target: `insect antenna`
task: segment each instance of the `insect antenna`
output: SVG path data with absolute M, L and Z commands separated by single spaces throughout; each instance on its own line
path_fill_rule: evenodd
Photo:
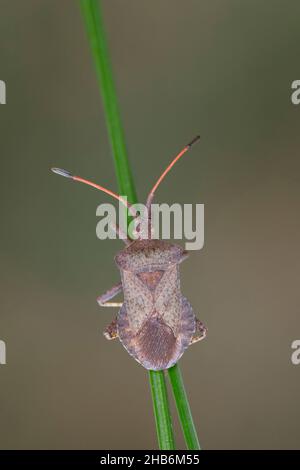
M 146 205 L 148 209 L 148 211 L 150 207 L 155 194 L 156 190 L 163 180 L 168 173 L 175 164 L 192 146 L 195 143 L 200 139 L 200 136 L 198 135 L 189 143 L 175 156 L 171 162 L 160 176 L 152 188 L 148 196 Z
M 63 176 L 77 182 L 80 182 L 87 185 L 99 190 L 111 196 L 122 203 L 128 210 L 131 215 L 132 213 L 132 209 L 131 204 L 126 201 L 123 197 L 112 191 L 91 181 L 85 179 L 81 177 L 71 174 L 68 170 L 57 168 L 51 168 L 51 171 L 61 176 Z M 118 226 L 112 226 L 112 228 L 126 244 L 132 241 L 130 237 L 125 238 L 125 235 Z M 135 215 L 135 212 L 132 214 Z
M 108 189 L 93 182 L 72 174 L 67 170 L 58 168 L 51 168 L 51 171 L 59 175 L 74 180 L 72 181 L 80 182 L 87 185 L 99 190 L 111 196 L 119 201 L 125 205 L 128 209 L 130 212 L 131 204 L 127 202 L 124 198 L 116 193 Z

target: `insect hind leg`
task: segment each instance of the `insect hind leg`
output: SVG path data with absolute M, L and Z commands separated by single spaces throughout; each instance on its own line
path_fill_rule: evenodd
M 118 338 L 117 321 L 117 319 L 114 319 L 105 329 L 103 332 L 104 335 L 106 339 L 111 340 Z
M 196 319 L 196 327 L 195 332 L 192 338 L 191 339 L 190 344 L 193 344 L 205 338 L 207 334 L 207 329 L 201 321 L 197 318 Z

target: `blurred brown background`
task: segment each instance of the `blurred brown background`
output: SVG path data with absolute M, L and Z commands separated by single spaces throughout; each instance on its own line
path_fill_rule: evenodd
M 203 141 L 175 168 L 158 192 L 157 202 L 205 203 L 205 246 L 182 265 L 182 289 L 209 330 L 208 338 L 189 349 L 180 362 L 203 448 L 300 448 L 300 417 L 299 402 L 300 368 L 291 364 L 291 341 L 300 338 L 299 295 L 299 186 L 300 108 L 291 104 L 291 81 L 300 78 L 299 60 L 300 28 L 300 1 L 256 0 L 142 0 L 104 0 L 104 14 L 130 157 L 140 199 L 144 201 L 149 188 L 171 157 L 193 136 L 200 131 Z M 120 279 L 112 257 L 123 245 L 118 241 L 99 241 L 95 234 L 97 204 L 111 200 L 101 194 L 52 175 L 48 170 L 52 165 L 65 167 L 113 189 L 117 188 L 105 124 L 92 61 L 77 0 L 0 0 L 0 79 L 7 81 L 7 104 L 0 106 L 1 161 L 0 182 L 1 226 L 1 285 L 0 338 L 7 343 L 7 366 L 0 366 L 0 448 L 66 448 L 77 449 L 157 448 L 147 373 L 124 350 L 119 342 L 106 342 L 101 332 L 116 312 L 98 307 L 95 298 Z M 184 445 L 176 422 L 178 448 Z

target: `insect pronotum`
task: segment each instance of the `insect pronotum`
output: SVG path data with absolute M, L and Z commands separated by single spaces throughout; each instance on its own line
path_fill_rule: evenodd
M 207 331 L 201 321 L 197 319 L 189 302 L 182 294 L 180 288 L 179 264 L 188 257 L 188 252 L 178 245 L 151 238 L 151 230 L 147 239 L 143 238 L 142 232 L 139 238 L 133 240 L 129 236 L 122 234 L 126 247 L 115 255 L 115 261 L 120 271 L 121 281 L 96 299 L 101 307 L 120 307 L 117 316 L 104 330 L 105 337 L 110 340 L 118 338 L 128 352 L 146 369 L 157 370 L 170 368 L 178 361 L 187 347 L 196 342 L 205 338 Z M 198 135 L 178 153 L 158 179 L 148 195 L 146 207 L 150 209 L 148 213 L 148 224 L 151 229 L 151 206 L 157 188 L 176 162 L 200 139 Z M 90 181 L 74 175 L 64 169 L 52 168 L 52 171 L 60 175 L 88 185 L 100 190 L 120 201 L 127 207 L 130 213 L 131 205 L 118 194 Z M 110 302 L 122 290 L 124 295 L 124 302 Z M 115 225 L 114 229 L 119 236 L 120 228 Z

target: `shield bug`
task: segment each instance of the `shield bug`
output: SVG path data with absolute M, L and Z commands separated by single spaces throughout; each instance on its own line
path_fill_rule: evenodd
M 159 240 L 152 239 L 151 205 L 155 192 L 162 181 L 173 166 L 191 147 L 199 139 L 199 135 L 180 151 L 161 175 L 151 190 L 147 199 L 148 217 L 147 224 L 150 229 L 148 238 L 144 238 L 142 230 L 136 240 L 121 232 L 118 226 L 113 227 L 115 231 L 124 241 L 127 246 L 116 255 L 115 261 L 120 271 L 121 282 L 96 299 L 101 307 L 120 307 L 117 317 L 107 326 L 104 332 L 105 337 L 110 340 L 118 338 L 128 352 L 143 366 L 147 369 L 158 370 L 170 368 L 179 360 L 185 350 L 189 345 L 205 338 L 207 331 L 201 321 L 197 319 L 189 302 L 182 294 L 180 288 L 179 264 L 188 257 L 188 252 L 178 245 Z M 132 206 L 121 196 L 105 188 L 62 169 L 52 168 L 53 172 L 79 182 L 86 184 L 102 191 L 122 202 L 133 216 L 137 214 L 131 212 Z M 124 303 L 110 301 L 122 290 L 124 295 Z

